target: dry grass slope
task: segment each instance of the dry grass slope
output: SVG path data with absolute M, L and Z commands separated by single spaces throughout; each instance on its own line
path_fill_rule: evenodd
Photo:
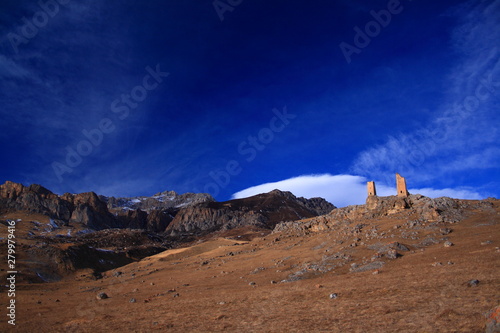
M 278 232 L 251 240 L 243 241 L 219 237 L 181 249 L 170 250 L 114 270 L 106 272 L 102 279 L 91 280 L 79 275 L 69 277 L 59 282 L 44 284 L 22 284 L 18 286 L 18 316 L 16 332 L 96 332 L 111 331 L 153 332 L 157 331 L 180 332 L 485 332 L 486 317 L 500 302 L 500 203 L 494 200 L 491 209 L 478 208 L 470 210 L 467 218 L 457 223 L 435 222 L 409 223 L 409 217 L 397 214 L 377 217 L 360 223 L 345 221 L 328 230 L 299 234 Z M 0 331 L 15 331 L 2 320 Z M 95 295 L 104 291 L 110 298 L 98 300 Z M 479 280 L 477 285 L 469 285 L 469 280 Z M 451 242 L 453 246 L 445 247 L 445 242 Z

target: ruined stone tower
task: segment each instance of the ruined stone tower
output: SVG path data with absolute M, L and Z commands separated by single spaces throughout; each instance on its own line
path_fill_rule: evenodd
M 409 193 L 407 189 L 405 178 L 400 175 L 397 172 L 396 174 L 396 178 L 397 192 L 397 196 L 400 197 L 408 197 Z
M 376 192 L 375 182 L 373 181 L 369 181 L 368 183 L 367 181 L 367 186 L 368 196 L 375 196 L 377 195 Z

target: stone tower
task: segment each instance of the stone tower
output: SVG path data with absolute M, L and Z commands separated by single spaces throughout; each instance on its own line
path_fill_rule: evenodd
M 375 182 L 373 181 L 369 181 L 368 183 L 367 181 L 367 186 L 368 196 L 375 196 L 377 195 L 376 192 Z
M 405 178 L 396 173 L 396 178 L 397 192 L 397 196 L 400 197 L 408 197 L 409 193 L 407 189 Z

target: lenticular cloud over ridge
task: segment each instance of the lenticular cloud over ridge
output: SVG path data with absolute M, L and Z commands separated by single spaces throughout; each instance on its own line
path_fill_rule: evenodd
M 367 196 L 366 186 L 367 178 L 361 176 L 344 174 L 337 175 L 325 174 L 319 174 L 317 175 L 304 175 L 287 179 L 280 181 L 266 183 L 248 188 L 233 194 L 232 198 L 235 199 L 243 198 L 262 193 L 266 193 L 275 189 L 292 192 L 295 196 L 301 196 L 306 198 L 321 197 L 338 207 L 342 207 L 359 204 L 364 204 Z M 462 199 L 480 199 L 485 197 L 481 194 L 466 188 L 454 188 L 436 189 L 430 188 L 414 189 L 410 188 L 409 192 L 413 194 L 420 194 L 434 198 L 444 196 Z M 384 196 L 395 195 L 396 191 L 394 187 L 376 183 L 377 195 Z
M 322 197 L 339 207 L 355 204 L 363 204 L 366 198 L 366 177 L 342 174 L 341 175 L 321 174 L 319 175 L 304 175 L 276 182 L 267 183 L 245 189 L 234 194 L 232 198 L 241 198 L 271 191 L 275 189 L 292 192 L 295 196 L 302 196 L 307 198 L 316 197 Z M 377 189 L 381 195 L 389 194 L 392 189 L 380 185 Z

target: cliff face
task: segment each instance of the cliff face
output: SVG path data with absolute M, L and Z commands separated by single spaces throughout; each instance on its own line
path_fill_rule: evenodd
M 256 226 L 268 229 L 272 229 L 278 222 L 295 220 L 317 216 L 334 209 L 335 207 L 324 199 L 318 198 L 308 199 L 295 197 L 292 193 L 275 190 L 265 194 L 260 194 L 249 198 L 233 200 L 225 202 L 208 202 L 185 208 L 178 213 L 167 228 L 165 232 L 175 235 L 185 233 L 189 233 L 193 234 L 221 230 L 226 230 L 244 226 Z
M 31 185 L 28 187 L 22 186 L 24 185 L 7 181 L 6 183 L 0 186 L 0 207 L 4 210 L 23 210 L 31 212 L 45 214 L 57 219 L 65 220 L 69 220 L 74 209 L 73 204 L 59 197 L 43 187 L 39 185 Z
M 92 192 L 77 194 L 66 193 L 59 196 L 39 185 L 25 186 L 11 182 L 7 182 L 0 186 L 0 211 L 16 210 L 44 214 L 62 223 L 81 223 L 88 228 L 96 230 L 119 228 L 141 229 L 159 233 L 164 232 L 173 235 L 188 233 L 196 234 L 245 226 L 255 226 L 272 230 L 278 222 L 298 220 L 326 214 L 336 207 L 321 198 L 308 199 L 295 197 L 292 193 L 277 190 L 247 198 L 217 203 L 210 195 L 189 193 L 180 195 L 172 191 L 162 192 L 150 197 L 118 198 L 99 196 Z
M 81 223 L 90 229 L 99 230 L 111 228 L 119 228 L 142 229 L 155 232 L 163 232 L 180 209 L 203 202 L 215 201 L 210 195 L 189 193 L 179 195 L 172 191 L 162 192 L 150 197 L 119 198 L 99 196 L 93 192 L 77 194 L 66 193 L 60 196 L 39 185 L 31 185 L 27 187 L 17 183 L 8 181 L 0 187 L 0 211 L 23 211 L 44 214 L 63 223 Z
M 61 196 L 55 194 L 40 185 L 31 185 L 28 187 L 9 181 L 0 186 L 0 207 L 4 210 L 17 210 L 43 214 L 55 219 L 67 222 L 78 222 L 83 224 L 88 227 L 96 230 L 119 227 L 119 225 L 115 218 L 109 212 L 105 204 L 100 200 L 96 194 L 92 192 L 79 194 L 75 195 L 67 193 Z

